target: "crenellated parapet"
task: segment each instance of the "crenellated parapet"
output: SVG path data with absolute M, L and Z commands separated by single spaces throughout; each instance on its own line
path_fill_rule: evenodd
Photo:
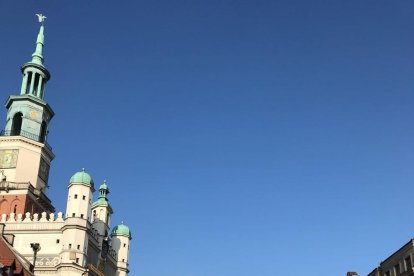
M 40 214 L 36 213 L 32 214 L 28 212 L 25 215 L 21 214 L 17 214 L 12 213 L 8 215 L 2 213 L 0 222 L 6 224 L 5 231 L 24 231 L 33 229 L 42 230 L 58 230 L 62 228 L 65 223 L 62 211 L 56 214 L 52 213 L 48 214 L 44 212 Z
M 57 217 L 54 213 L 47 214 L 46 212 L 42 212 L 39 217 L 38 213 L 31 214 L 30 212 L 27 212 L 24 216 L 21 214 L 10 213 L 9 215 L 5 214 L 3 214 L 2 213 L 0 222 L 3 223 L 17 223 L 21 222 L 25 223 L 30 222 L 64 222 L 63 216 L 62 212 L 57 213 Z

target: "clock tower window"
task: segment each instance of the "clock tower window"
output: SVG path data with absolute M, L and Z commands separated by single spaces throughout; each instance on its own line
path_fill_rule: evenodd
M 23 115 L 21 112 L 19 112 L 15 114 L 13 118 L 12 125 L 11 133 L 10 134 L 11 136 L 20 135 L 22 123 L 22 119 Z
M 34 74 L 30 71 L 28 71 L 27 74 L 27 81 L 25 85 L 25 94 L 29 94 L 30 92 L 30 86 L 32 79 L 32 75 Z
M 44 143 L 46 139 L 47 127 L 47 125 L 45 121 L 43 121 L 41 125 L 41 129 L 39 142 Z

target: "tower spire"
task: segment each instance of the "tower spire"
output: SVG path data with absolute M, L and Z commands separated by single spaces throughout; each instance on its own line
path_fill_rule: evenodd
M 50 74 L 43 64 L 44 59 L 43 57 L 44 35 L 44 21 L 47 17 L 41 14 L 36 14 L 38 20 L 41 24 L 39 32 L 37 36 L 35 52 L 32 55 L 32 61 L 25 63 L 22 67 L 23 77 L 21 89 L 21 96 L 26 94 L 34 96 L 38 98 L 43 99 L 44 95 L 45 83 L 50 79 Z
M 36 46 L 35 52 L 32 55 L 32 60 L 31 62 L 39 65 L 43 65 L 43 56 L 42 54 L 44 42 L 44 22 L 46 18 L 47 17 L 42 14 L 36 14 L 36 15 L 38 18 L 39 23 L 41 23 L 40 29 L 37 37 Z

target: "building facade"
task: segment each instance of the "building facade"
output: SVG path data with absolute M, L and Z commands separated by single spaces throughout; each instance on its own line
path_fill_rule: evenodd
M 414 255 L 414 240 L 412 239 L 404 245 L 398 250 L 391 255 L 386 259 L 380 263 L 380 265 L 367 275 L 370 276 L 414 276 L 413 264 L 412 260 Z
M 44 17 L 38 14 L 41 25 L 37 38 L 35 51 L 32 55 L 32 59 L 21 67 L 23 76 L 19 95 L 10 95 L 6 102 L 7 116 L 4 129 L 0 137 L 0 224 L 4 226 L 4 235 L 13 236 L 10 243 L 13 249 L 34 266 L 34 275 L 93 275 L 122 276 L 128 274 L 128 257 L 131 235 L 129 228 L 124 223 L 111 228 L 111 217 L 113 210 L 108 199 L 109 190 L 106 182 L 98 187 L 98 195 L 94 201 L 95 184 L 91 176 L 83 168 L 69 179 L 66 212 L 56 212 L 51 200 L 47 196 L 49 170 L 54 156 L 52 149 L 47 142 L 48 126 L 54 115 L 54 111 L 45 100 L 45 90 L 50 74 L 44 65 L 43 53 L 44 39 Z

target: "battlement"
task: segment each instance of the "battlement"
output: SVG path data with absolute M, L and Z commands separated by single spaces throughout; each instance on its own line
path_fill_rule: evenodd
M 35 229 L 38 231 L 47 231 L 54 230 L 52 231 L 61 230 L 65 225 L 65 219 L 62 212 L 48 214 L 44 212 L 40 214 L 36 213 L 32 214 L 28 212 L 24 214 L 20 214 L 10 213 L 9 215 L 3 214 L 1 216 L 0 223 L 4 223 L 6 225 L 5 232 L 16 233 L 20 231 L 26 231 Z M 92 226 L 92 224 L 87 220 L 87 226 L 89 229 L 89 235 L 98 243 L 100 238 L 103 238 L 99 234 L 98 230 Z M 113 249 L 111 245 L 108 251 L 108 255 L 115 261 L 117 261 L 118 253 Z M 72 219 L 72 217 L 68 217 L 66 218 Z
M 32 214 L 28 212 L 25 215 L 21 214 L 17 214 L 12 213 L 8 215 L 2 213 L 0 223 L 4 223 L 6 225 L 5 230 L 7 232 L 12 232 L 16 233 L 20 231 L 27 231 L 35 229 L 40 230 L 59 230 L 63 227 L 65 223 L 62 212 L 57 213 L 57 217 L 54 213 L 47 214 L 46 212 L 41 213 L 40 215 L 36 213 Z
M 9 215 L 3 214 L 2 213 L 0 222 L 3 223 L 17 223 L 21 222 L 25 223 L 30 222 L 64 222 L 63 216 L 62 212 L 57 213 L 57 218 L 54 213 L 47 214 L 46 212 L 40 213 L 40 218 L 38 213 L 31 214 L 30 212 L 27 212 L 23 218 L 23 214 L 19 214 L 11 213 Z

